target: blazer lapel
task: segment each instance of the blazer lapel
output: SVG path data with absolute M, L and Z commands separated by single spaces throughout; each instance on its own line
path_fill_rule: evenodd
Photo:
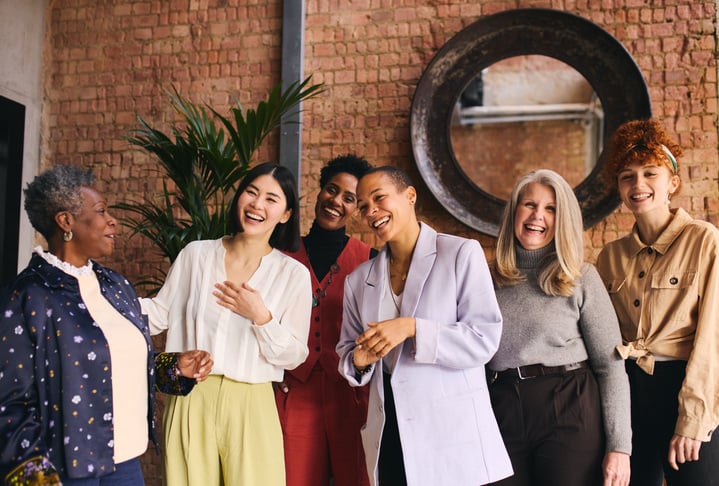
M 423 289 L 436 258 L 436 242 L 437 232 L 425 224 L 420 222 L 421 230 L 414 251 L 403 293 L 400 316 L 414 316 L 416 312 Z
M 379 315 L 380 303 L 382 299 L 382 294 L 385 284 L 387 274 L 388 260 L 387 246 L 385 246 L 375 258 L 371 260 L 372 263 L 365 279 L 366 288 L 361 310 L 362 316 L 366 317 L 369 322 L 375 322 L 379 320 Z

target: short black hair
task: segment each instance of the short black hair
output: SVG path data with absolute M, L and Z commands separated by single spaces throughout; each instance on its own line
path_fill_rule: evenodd
M 376 173 L 382 173 L 387 175 L 400 192 L 411 186 L 414 186 L 413 182 L 407 172 L 400 168 L 394 166 L 386 165 L 384 166 L 380 166 L 374 167 L 367 171 L 364 176 Z
M 278 223 L 271 234 L 269 243 L 272 247 L 280 250 L 293 252 L 299 250 L 300 238 L 299 201 L 297 187 L 292 172 L 285 167 L 273 162 L 264 162 L 251 169 L 241 181 L 230 205 L 228 217 L 228 231 L 232 233 L 241 233 L 243 229 L 240 223 L 238 213 L 238 202 L 240 196 L 254 180 L 263 175 L 271 175 L 279 184 L 285 196 L 287 203 L 287 209 L 291 211 L 289 220 L 284 223 Z
M 345 154 L 331 159 L 320 171 L 320 190 L 336 175 L 340 173 L 347 173 L 352 175 L 359 180 L 366 172 L 372 168 L 371 164 L 364 158 L 353 154 Z

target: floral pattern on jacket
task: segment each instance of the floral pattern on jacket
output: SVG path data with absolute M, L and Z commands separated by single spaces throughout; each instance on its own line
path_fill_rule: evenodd
M 77 280 L 34 254 L 28 266 L 3 293 L 0 303 L 0 476 L 7 485 L 25 485 L 38 484 L 38 478 L 56 477 L 57 473 L 73 478 L 98 477 L 114 471 L 112 376 L 108 344 L 100 328 L 90 315 L 81 297 Z M 128 280 L 116 272 L 93 262 L 93 269 L 98 279 L 102 294 L 115 309 L 143 333 L 148 347 L 148 421 L 149 439 L 155 442 L 154 403 L 154 386 L 167 393 L 185 395 L 192 389 L 196 381 L 179 376 L 177 369 L 177 354 L 154 355 L 146 317 L 141 314 L 141 309 L 134 289 Z

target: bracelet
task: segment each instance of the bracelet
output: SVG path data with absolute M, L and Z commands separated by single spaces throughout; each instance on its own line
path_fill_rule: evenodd
M 368 365 L 364 368 L 360 370 L 357 366 L 354 361 L 354 352 L 352 352 L 351 359 L 352 364 L 355 370 L 357 376 L 361 376 L 368 373 L 372 370 L 373 366 L 373 364 Z

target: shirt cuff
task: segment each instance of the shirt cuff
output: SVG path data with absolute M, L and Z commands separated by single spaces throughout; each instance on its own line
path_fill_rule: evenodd
M 38 486 L 48 484 L 60 484 L 59 475 L 48 458 L 43 456 L 36 456 L 25 461 L 13 469 L 5 478 L 5 486 Z

